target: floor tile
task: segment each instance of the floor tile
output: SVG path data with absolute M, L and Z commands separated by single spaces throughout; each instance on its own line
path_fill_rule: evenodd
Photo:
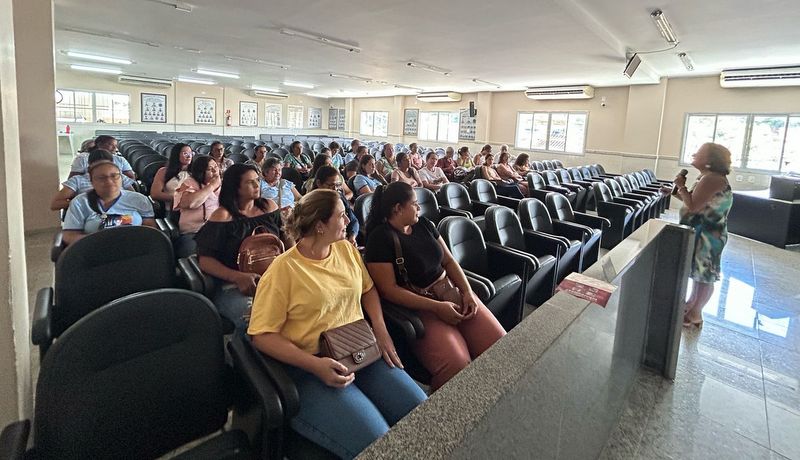
M 773 450 L 789 459 L 800 460 L 800 443 L 798 439 L 800 436 L 800 414 L 791 412 L 769 403 L 767 407 L 769 418 L 769 427 L 771 446 Z
M 793 412 L 800 414 L 800 354 L 784 348 L 765 342 L 761 342 L 762 360 L 764 373 L 765 393 L 768 402 Z

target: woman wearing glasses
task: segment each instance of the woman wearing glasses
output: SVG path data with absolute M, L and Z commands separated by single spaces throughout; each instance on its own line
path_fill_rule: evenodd
M 317 171 L 314 180 L 312 190 L 317 189 L 326 189 L 333 190 L 339 193 L 347 216 L 349 220 L 346 230 L 346 239 L 356 246 L 356 237 L 359 232 L 359 222 L 355 214 L 342 189 L 344 185 L 343 180 L 337 169 L 332 166 L 326 165 L 320 167 Z
M 93 190 L 81 194 L 71 201 L 63 225 L 63 241 L 67 244 L 71 244 L 89 234 L 105 228 L 129 225 L 143 225 L 155 227 L 154 212 L 152 206 L 145 196 L 139 193 L 122 189 L 122 174 L 119 167 L 111 161 L 101 161 L 93 164 L 88 170 Z

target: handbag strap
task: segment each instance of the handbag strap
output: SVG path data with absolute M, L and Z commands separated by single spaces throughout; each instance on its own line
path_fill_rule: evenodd
M 408 273 L 405 267 L 403 253 L 398 234 L 391 226 L 387 224 L 388 227 L 393 239 L 395 254 L 395 263 L 398 269 L 401 278 L 401 282 L 406 286 L 411 286 L 411 284 L 408 277 Z

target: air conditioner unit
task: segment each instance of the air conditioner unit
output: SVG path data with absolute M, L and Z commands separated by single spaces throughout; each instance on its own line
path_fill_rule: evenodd
M 416 96 L 417 100 L 425 102 L 457 102 L 461 101 L 462 94 L 454 92 L 448 92 L 437 92 L 421 93 Z
M 800 85 L 800 66 L 788 66 L 786 67 L 735 69 L 723 70 L 720 74 L 720 83 L 721 87 L 729 88 L 736 87 L 758 87 L 781 86 L 795 86 Z
M 118 75 L 118 83 L 126 84 L 144 86 L 165 87 L 165 88 L 174 86 L 172 80 L 166 79 L 154 78 L 129 75 Z
M 285 93 L 279 92 L 268 91 L 258 90 L 253 90 L 249 93 L 255 97 L 262 97 L 279 98 L 284 99 L 289 97 L 289 95 Z
M 567 99 L 589 99 L 594 97 L 594 87 L 587 85 L 580 85 L 578 86 L 558 86 L 548 87 L 528 88 L 525 92 L 525 96 L 531 99 L 540 100 Z

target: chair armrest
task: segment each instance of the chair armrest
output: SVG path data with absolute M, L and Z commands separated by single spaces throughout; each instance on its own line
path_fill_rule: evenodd
M 248 339 L 237 333 L 228 344 L 228 348 L 233 364 L 234 370 L 245 384 L 250 396 L 254 397 L 262 411 L 262 421 L 265 427 L 272 429 L 281 427 L 284 423 L 283 409 L 280 397 L 275 387 L 267 375 L 262 369 L 253 352 L 255 351 L 249 344 L 243 343 Z
M 616 203 L 599 201 L 597 204 L 597 212 L 600 217 L 618 219 L 625 218 L 628 214 L 632 214 L 634 211 L 633 207 L 627 205 Z
M 202 290 L 198 291 L 210 299 L 213 297 L 216 286 L 216 280 L 202 271 L 199 266 L 199 262 L 196 255 L 193 255 L 179 260 L 179 265 L 181 260 L 186 261 L 183 263 L 187 273 L 191 273 L 191 276 L 198 277 L 202 282 Z
M 593 187 L 593 182 L 589 181 L 581 180 L 573 180 L 572 183 L 577 184 L 587 189 L 592 189 Z
M 472 220 L 473 216 L 471 212 L 466 211 L 453 208 L 446 206 L 439 206 L 439 210 L 440 214 L 443 218 L 445 217 L 454 216 L 465 217 Z
M 179 272 L 179 276 L 189 290 L 205 295 L 206 293 L 205 286 L 202 273 L 199 273 L 188 258 L 180 258 L 177 263 Z
M 473 215 L 477 217 L 478 216 L 483 216 L 486 210 L 492 206 L 497 205 L 494 203 L 486 202 L 474 200 L 471 201 L 472 205 Z
M 575 240 L 583 242 L 584 240 L 584 236 L 591 230 L 586 227 L 572 222 L 557 220 L 552 221 L 554 231 L 559 235 L 565 237 L 569 240 Z
M 65 248 L 66 247 L 63 241 L 63 230 L 58 230 L 54 236 L 50 252 L 50 260 L 55 263 L 58 259 Z
M 574 212 L 575 222 L 582 225 L 593 228 L 602 230 L 604 228 L 610 228 L 611 222 L 607 219 L 603 217 L 598 216 L 594 216 L 589 214 L 578 212 Z
M 585 188 L 577 184 L 569 183 L 563 183 L 562 182 L 561 187 L 565 188 L 573 192 L 576 192 L 584 189 Z
M 631 207 L 635 210 L 637 210 L 643 207 L 643 205 L 641 201 L 639 201 L 631 199 L 619 197 L 615 197 L 613 200 L 615 204 L 616 203 L 626 205 Z
M 0 459 L 17 460 L 21 460 L 25 458 L 25 453 L 30 430 L 30 420 L 24 420 L 11 423 L 4 428 L 0 434 Z
M 402 332 L 407 343 L 411 344 L 416 340 L 424 337 L 425 329 L 423 324 L 419 317 L 414 311 L 387 301 L 381 298 L 381 301 L 384 318 Z
M 157 228 L 168 236 L 172 241 L 176 240 L 179 236 L 179 229 L 175 226 L 173 222 L 166 218 L 157 218 L 155 220 Z
M 546 202 L 546 197 L 548 193 L 552 193 L 554 192 L 549 192 L 546 190 L 541 190 L 529 188 L 529 196 L 532 198 L 538 199 L 539 201 Z
M 528 274 L 533 272 L 539 268 L 538 260 L 529 256 L 495 243 L 486 242 L 489 265 L 489 269 L 493 278 L 497 278 L 503 275 L 512 274 L 518 275 L 523 281 L 529 278 Z
M 487 278 L 478 274 L 462 268 L 462 270 L 465 274 L 473 290 L 483 302 L 487 301 L 495 295 L 494 284 Z
M 550 185 L 546 185 L 544 189 L 553 192 L 564 194 L 569 194 L 573 193 L 571 190 L 566 187 L 560 186 Z
M 629 199 L 634 200 L 641 202 L 648 203 L 652 201 L 652 197 L 645 195 L 635 193 L 631 192 L 626 192 L 622 194 L 622 197 Z
M 257 368 L 267 376 L 280 397 L 283 410 L 283 415 L 285 420 L 291 419 L 298 413 L 300 404 L 298 391 L 292 379 L 286 372 L 284 364 L 269 356 L 257 350 L 248 337 L 241 334 L 234 334 L 234 340 L 238 340 L 243 348 L 249 348 L 253 361 Z
M 135 191 L 141 194 L 145 195 L 149 194 L 147 188 L 141 180 L 137 179 L 137 180 L 133 181 L 132 187 L 134 191 Z
M 39 290 L 37 294 L 32 321 L 31 338 L 33 344 L 39 346 L 49 346 L 53 339 L 52 334 L 52 325 L 51 312 L 53 305 L 54 295 L 54 291 L 52 287 L 47 287 Z
M 557 258 L 568 250 L 569 244 L 566 238 L 531 230 L 523 230 L 527 248 L 535 255 L 549 254 Z
M 518 209 L 519 204 L 521 200 L 516 198 L 513 198 L 501 195 L 497 195 L 497 204 L 510 208 L 515 211 Z

